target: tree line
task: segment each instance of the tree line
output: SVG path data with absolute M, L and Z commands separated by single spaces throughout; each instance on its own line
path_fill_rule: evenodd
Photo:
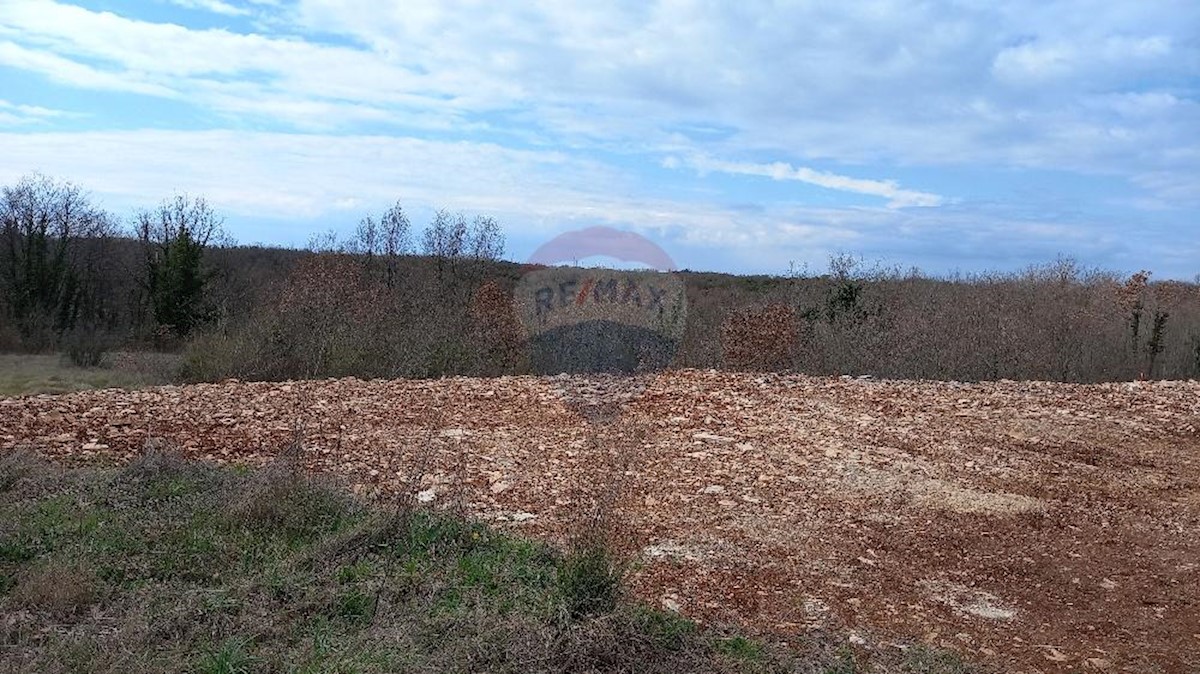
M 177 346 L 246 310 L 258 300 L 245 277 L 246 255 L 231 254 L 234 245 L 223 218 L 202 196 L 176 194 L 152 208 L 138 209 L 126 222 L 97 206 L 86 191 L 72 183 L 33 172 L 0 189 L 0 350 L 41 351 L 64 349 L 86 364 L 94 364 L 105 349 L 122 343 L 164 348 Z M 377 216 L 365 216 L 352 236 L 340 242 L 333 234 L 314 238 L 311 247 L 316 252 L 337 252 L 363 258 L 372 269 L 378 266 L 389 287 L 397 284 L 401 258 L 421 252 L 437 260 L 444 275 L 455 275 L 470 261 L 500 259 L 506 240 L 498 221 L 488 216 L 467 217 L 441 210 L 421 233 L 416 246 L 408 217 L 399 201 Z
M 0 350 L 64 351 L 79 363 L 95 364 L 106 348 L 127 347 L 182 351 L 184 380 L 273 379 L 340 376 L 375 377 L 518 374 L 530 371 L 523 334 L 512 313 L 512 292 L 525 268 L 502 260 L 506 238 L 494 218 L 438 210 L 424 228 L 415 228 L 400 202 L 361 219 L 347 237 L 330 232 L 313 237 L 305 251 L 233 245 L 221 216 L 201 197 L 176 195 L 123 221 L 97 207 L 77 185 L 34 174 L 0 190 Z M 1022 271 L 933 279 L 913 270 L 873 268 L 841 255 L 825 273 L 758 276 L 681 272 L 687 294 L 687 323 L 673 366 L 959 380 L 1036 379 L 1088 382 L 1156 378 L 1200 378 L 1200 284 L 1153 280 L 1148 271 L 1127 276 L 1084 268 L 1066 258 Z
M 180 195 L 151 210 L 138 210 L 127 227 L 111 214 L 97 207 L 79 186 L 35 173 L 0 189 L 0 314 L 4 319 L 3 340 L 6 347 L 40 352 L 126 330 L 161 329 L 185 337 L 210 317 L 204 292 L 210 272 L 204 265 L 204 248 L 222 234 L 222 222 L 203 198 Z M 140 253 L 136 264 L 128 254 L 133 242 Z

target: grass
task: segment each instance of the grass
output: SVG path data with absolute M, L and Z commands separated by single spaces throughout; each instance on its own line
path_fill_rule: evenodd
M 120 469 L 64 469 L 26 455 L 0 455 L 0 475 L 15 476 L 0 484 L 0 672 L 193 672 L 203 674 L 255 672 L 673 672 L 858 672 L 867 668 L 833 640 L 814 639 L 812 648 L 790 652 L 744 636 L 702 629 L 687 619 L 621 600 L 613 560 L 596 551 L 565 555 L 540 543 L 500 533 L 476 522 L 424 510 L 386 511 L 359 503 L 341 488 L 311 478 L 283 464 L 255 471 L 222 468 L 151 453 Z M 898 654 L 872 671 L 966 672 L 959 661 L 924 651 L 912 666 Z
M 620 592 L 621 580 L 619 565 L 608 548 L 600 545 L 592 545 L 573 551 L 565 556 L 556 575 L 560 593 L 564 597 L 566 611 L 575 619 L 609 613 L 617 606 Z
M 73 366 L 64 356 L 56 354 L 0 354 L 0 397 L 66 393 L 76 391 L 109 388 L 132 388 L 171 383 L 179 357 L 168 354 L 119 353 L 107 354 L 101 367 L 88 368 Z

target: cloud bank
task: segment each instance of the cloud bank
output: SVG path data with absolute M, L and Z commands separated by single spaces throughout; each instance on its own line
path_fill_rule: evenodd
M 115 203 L 175 189 L 203 191 L 234 216 L 292 218 L 314 227 L 393 199 L 504 213 L 519 239 L 589 223 L 656 231 L 707 261 L 734 249 L 739 270 L 786 253 L 799 258 L 840 244 L 891 251 L 944 270 L 976 257 L 989 266 L 1015 267 L 1048 250 L 1092 254 L 1098 264 L 1148 266 L 1187 276 L 1200 198 L 1200 5 L 1190 2 L 1097 3 L 1068 1 L 803 3 L 614 2 L 592 7 L 546 2 L 499 5 L 468 0 L 415 0 L 398 5 L 367 0 L 173 0 L 103 11 L 55 0 L 10 0 L 0 4 L 1 179 L 36 169 L 66 174 Z

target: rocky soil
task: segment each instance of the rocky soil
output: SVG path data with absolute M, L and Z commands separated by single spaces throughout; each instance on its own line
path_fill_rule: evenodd
M 952 648 L 974 660 L 1017 671 L 1200 671 L 1200 382 L 1075 385 L 1031 382 L 961 383 L 839 379 L 702 371 L 679 371 L 633 378 L 574 377 L 209 384 L 0 399 L 0 452 L 24 447 L 69 462 L 126 460 L 147 446 L 172 446 L 188 455 L 223 462 L 262 463 L 297 443 L 308 467 L 343 477 L 360 492 L 387 499 L 406 494 L 560 542 L 590 526 L 602 526 L 635 561 L 631 586 L 641 598 L 708 623 L 732 622 L 787 640 L 819 626 L 836 628 L 863 652 L 918 641 Z

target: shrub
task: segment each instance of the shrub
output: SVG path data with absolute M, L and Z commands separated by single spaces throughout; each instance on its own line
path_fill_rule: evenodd
M 0 352 L 9 352 L 16 351 L 24 346 L 20 333 L 14 326 L 6 322 L 0 325 Z M 4 306 L 0 303 L 0 316 L 6 315 Z
M 782 304 L 773 304 L 757 310 L 751 309 L 735 311 L 722 325 L 721 338 L 726 366 L 737 369 L 760 370 L 783 370 L 791 367 L 798 338 L 798 329 L 796 311 Z
M 525 347 L 523 329 L 515 313 L 511 294 L 507 292 L 494 280 L 489 280 L 480 286 L 473 296 L 470 313 L 474 328 L 473 333 L 482 361 L 482 368 L 485 374 L 502 374 L 511 372 L 517 368 Z
M 103 363 L 105 355 L 111 347 L 110 339 L 107 335 L 94 328 L 81 328 L 71 332 L 65 337 L 63 342 L 64 352 L 70 363 L 79 367 L 98 367 Z
M 558 567 L 558 585 L 568 615 L 575 620 L 611 612 L 616 606 L 622 590 L 622 571 L 609 547 L 599 544 L 594 544 L 570 551 Z
M 320 534 L 337 530 L 353 512 L 355 505 L 349 494 L 306 474 L 300 469 L 286 462 L 278 462 L 257 471 L 247 479 L 230 498 L 229 513 L 234 521 L 252 530 L 279 534 L 294 540 L 311 540 Z
M 32 452 L 25 450 L 16 450 L 12 452 L 0 455 L 0 494 L 15 488 L 19 482 L 44 469 L 47 465 L 43 460 Z

